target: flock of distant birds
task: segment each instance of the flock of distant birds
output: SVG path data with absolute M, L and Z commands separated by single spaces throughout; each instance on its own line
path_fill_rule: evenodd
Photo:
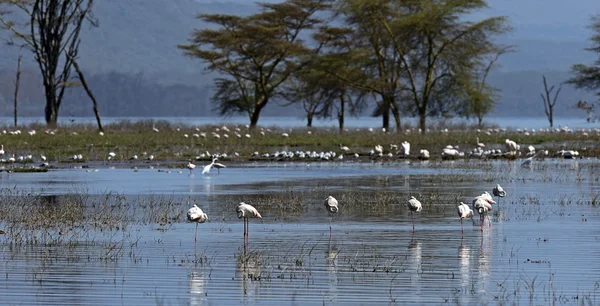
M 550 154 L 546 149 L 538 151 L 531 144 L 521 153 L 521 146 L 512 140 L 506 138 L 504 143 L 506 150 L 494 149 L 487 149 L 485 144 L 480 142 L 477 136 L 475 143 L 475 148 L 466 153 L 457 146 L 448 145 L 441 150 L 441 159 L 455 159 L 467 157 L 483 159 L 509 157 L 521 157 L 524 153 L 527 158 L 520 164 L 525 167 L 530 165 L 535 158 L 544 158 Z M 362 155 L 346 146 L 339 144 L 339 153 L 334 151 L 279 151 L 271 153 L 265 153 L 253 152 L 249 158 L 264 158 L 284 160 L 321 160 L 325 161 L 334 160 L 340 161 L 349 156 L 358 158 Z M 405 141 L 400 144 L 389 144 L 389 150 L 384 150 L 383 145 L 377 145 L 369 151 L 361 153 L 375 159 L 396 157 L 403 158 L 410 158 L 411 144 Z M 196 127 L 190 137 L 199 138 L 206 138 L 210 135 L 214 138 L 229 138 L 230 133 L 239 138 L 251 138 L 250 133 L 242 134 L 242 129 L 238 127 L 231 129 L 226 126 L 217 127 L 210 133 L 201 131 Z M 600 129 L 582 129 L 575 131 L 565 127 L 550 129 L 517 129 L 516 132 L 525 136 L 543 133 L 577 133 L 582 136 L 587 136 L 592 133 L 600 134 Z M 209 174 L 212 168 L 221 169 L 227 167 L 216 161 L 230 157 L 227 153 L 212 153 L 206 152 L 195 157 L 196 161 L 204 160 L 208 158 L 212 160 L 210 164 L 203 166 L 202 174 Z M 13 165 L 17 163 L 34 162 L 34 158 L 31 154 L 17 156 L 13 154 L 8 159 L 4 158 L 5 153 L 3 144 L 0 148 L 0 163 L 7 163 Z M 579 152 L 575 150 L 568 150 L 563 147 L 559 151 L 555 152 L 554 156 L 569 159 L 579 157 Z M 504 128 L 490 129 L 484 130 L 477 130 L 477 132 L 489 135 L 505 132 Z M 135 154 L 131 156 L 129 160 L 137 160 L 143 158 L 149 161 L 154 160 L 155 156 L 144 152 L 140 158 Z M 421 160 L 430 160 L 430 152 L 425 149 L 420 149 L 417 158 Z M 74 161 L 84 161 L 84 154 L 74 154 L 68 158 Z M 46 157 L 42 154 L 40 158 L 41 163 L 39 167 L 50 167 Z M 8 131 L 3 130 L 0 134 L 15 135 L 21 135 L 21 130 Z M 190 158 L 186 166 L 190 173 L 197 167 Z M 109 152 L 106 161 L 117 159 L 117 153 Z M 274 131 L 262 127 L 259 133 L 263 136 Z M 56 136 L 57 130 L 46 130 L 45 134 Z M 420 132 L 420 129 L 406 129 L 404 133 Z M 281 137 L 290 137 L 291 129 L 287 132 L 281 133 Z M 153 124 L 152 131 L 159 133 L 159 129 Z M 29 130 L 28 135 L 36 135 L 36 130 Z M 241 155 L 235 151 L 231 157 L 237 158 Z M 449 129 L 441 129 L 440 133 L 449 133 Z M 190 134 L 184 133 L 182 137 L 189 138 Z M 368 131 L 375 132 L 374 128 L 369 128 Z M 71 132 L 72 135 L 78 135 L 78 132 Z M 306 132 L 312 135 L 312 130 Z M 177 128 L 178 133 L 183 131 Z M 134 171 L 139 171 L 135 166 Z M 104 132 L 98 132 L 103 136 Z M 172 172 L 168 170 L 164 172 Z
M 472 209 L 462 201 L 457 206 L 457 213 L 460 220 L 462 237 L 464 237 L 463 219 L 469 218 L 473 221 L 474 211 L 479 214 L 481 231 L 485 230 L 484 229 L 485 218 L 487 217 L 489 227 L 491 227 L 491 220 L 488 213 L 493 210 L 493 204 L 497 203 L 487 191 L 473 198 Z M 241 201 L 235 209 L 239 219 L 243 219 L 244 225 L 244 247 L 247 248 L 248 242 L 248 222 L 250 218 L 263 218 L 257 209 L 251 205 Z M 187 211 L 187 217 L 188 221 L 196 223 L 195 242 L 195 250 L 197 240 L 198 224 L 204 223 L 208 220 L 208 216 L 203 210 L 195 204 Z M 332 235 L 332 215 L 338 213 L 339 209 L 338 201 L 332 196 L 328 196 L 324 202 L 324 206 L 330 217 L 330 240 Z M 411 214 L 412 230 L 414 235 L 415 228 L 414 221 L 414 213 L 422 212 L 422 205 L 420 201 L 413 196 L 405 203 Z M 498 184 L 492 189 L 493 197 L 502 198 L 507 196 L 506 191 Z

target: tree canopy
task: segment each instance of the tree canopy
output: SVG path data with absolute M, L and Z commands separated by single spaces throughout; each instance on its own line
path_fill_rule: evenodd
M 576 64 L 572 66 L 571 71 L 574 75 L 574 76 L 566 82 L 578 88 L 590 91 L 597 91 L 596 94 L 600 96 L 600 15 L 596 15 L 591 18 L 591 23 L 589 27 L 593 32 L 593 34 L 590 39 L 591 47 L 585 49 L 596 53 L 598 57 L 598 59 L 594 61 L 592 65 Z

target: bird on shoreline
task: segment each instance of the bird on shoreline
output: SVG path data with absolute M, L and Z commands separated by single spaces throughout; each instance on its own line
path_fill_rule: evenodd
M 186 166 L 187 170 L 188 168 L 190 172 L 190 176 L 192 173 L 192 169 L 193 171 L 196 167 L 196 165 L 191 162 L 191 159 Z
M 422 210 L 422 206 L 421 202 L 417 200 L 414 196 L 411 196 L 411 197 L 407 203 L 407 206 L 411 212 L 411 218 L 413 230 L 413 234 L 415 229 L 414 224 L 414 213 L 417 212 L 421 212 Z

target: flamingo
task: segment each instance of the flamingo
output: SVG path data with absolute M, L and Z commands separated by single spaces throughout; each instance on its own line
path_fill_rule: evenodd
M 0 156 L 3 156 L 5 154 L 4 147 L 3 145 L 0 145 Z
M 159 132 L 159 128 L 158 130 L 155 126 L 155 124 L 153 124 L 152 130 L 157 133 Z
M 338 206 L 338 202 L 334 197 L 330 196 L 327 196 L 329 197 L 325 199 L 324 205 L 327 210 L 330 214 L 330 237 L 331 239 L 332 229 L 332 214 L 334 214 L 338 212 L 339 210 Z
M 190 173 L 191 175 L 192 173 L 192 169 L 193 171 L 196 167 L 197 166 L 190 161 L 192 160 L 190 160 L 187 165 L 186 167 L 189 169 Z
M 506 193 L 502 187 L 498 184 L 493 188 L 493 194 L 495 197 L 502 198 L 506 196 Z M 498 202 L 499 204 L 499 201 Z
M 470 218 L 473 216 L 473 212 L 471 208 L 466 204 L 462 202 L 460 202 L 460 203 L 457 207 L 457 212 L 459 216 L 460 219 L 462 236 L 464 237 L 464 230 L 462 220 L 466 218 Z
M 429 151 L 425 149 L 422 149 L 420 150 L 419 159 L 424 160 L 429 160 L 430 156 L 430 155 Z
M 422 210 L 422 206 L 420 202 L 413 196 L 412 195 L 408 202 L 407 201 L 407 206 L 411 212 L 411 217 L 413 229 L 413 234 L 414 232 L 414 212 L 419 212 Z
M 206 222 L 208 218 L 207 214 L 202 211 L 195 203 L 194 206 L 189 209 L 187 213 L 187 217 L 188 221 L 192 222 L 196 222 L 196 226 L 195 243 L 195 249 L 196 251 L 197 234 L 198 224 Z
M 481 195 L 474 198 L 473 201 L 473 207 L 478 213 L 480 217 L 481 227 L 481 231 L 483 231 L 484 218 L 486 215 L 488 218 L 489 224 L 490 227 L 491 225 L 491 221 L 489 220 L 489 216 L 487 216 L 487 213 L 487 212 L 492 210 L 492 204 L 496 203 L 493 199 L 489 193 L 485 192 L 485 193 Z
M 215 160 L 213 162 L 213 167 L 217 169 L 218 173 L 219 174 L 220 174 L 220 170 L 221 168 L 225 168 L 227 167 L 223 164 L 216 162 L 214 162 L 218 159 L 216 157 Z
M 237 214 L 239 219 L 244 219 L 244 243 L 245 249 L 247 248 L 248 240 L 248 219 L 251 218 L 263 218 L 260 214 L 257 210 L 257 209 L 250 205 L 243 202 L 240 202 L 236 209 Z
M 343 152 L 348 152 L 350 150 L 349 147 L 345 146 L 344 147 L 341 143 L 340 145 L 340 150 L 345 151 Z

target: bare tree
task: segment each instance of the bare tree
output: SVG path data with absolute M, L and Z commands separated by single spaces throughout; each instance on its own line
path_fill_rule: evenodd
M 20 24 L 13 20 L 7 20 L 8 14 L 0 14 L 0 24 L 12 33 L 16 39 L 20 41 L 19 45 L 28 49 L 32 52 L 41 72 L 46 101 L 45 112 L 45 119 L 48 127 L 56 127 L 58 117 L 58 113 L 66 88 L 71 86 L 70 77 L 73 61 L 77 56 L 80 43 L 80 31 L 83 23 L 86 19 L 96 26 L 96 23 L 91 12 L 93 0 L 0 0 L 0 12 L 5 7 L 19 10 L 29 18 L 26 24 Z
M 16 77 L 15 83 L 14 102 L 14 126 L 17 127 L 18 123 L 17 119 L 18 113 L 18 97 L 20 81 L 21 68 L 21 64 L 22 56 L 19 56 L 18 59 Z
M 540 93 L 544 106 L 545 113 L 549 121 L 550 127 L 553 127 L 553 109 L 556 103 L 559 94 L 562 88 L 562 85 L 558 87 L 557 91 L 554 94 L 554 98 L 551 97 L 552 93 L 555 88 L 555 85 L 552 85 L 549 89 L 548 87 L 546 78 L 543 74 L 543 81 L 544 89 L 545 93 Z

